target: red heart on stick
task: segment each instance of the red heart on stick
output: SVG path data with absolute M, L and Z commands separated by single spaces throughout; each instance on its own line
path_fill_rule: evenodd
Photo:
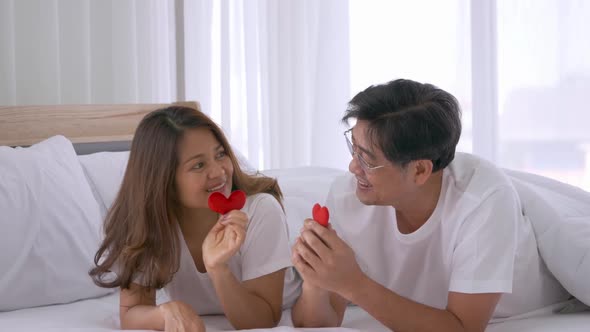
M 329 223 L 329 212 L 327 207 L 322 207 L 320 204 L 316 203 L 313 207 L 312 211 L 313 219 L 321 225 L 325 227 L 327 227 Z
M 214 211 L 223 215 L 230 211 L 235 210 L 240 210 L 244 205 L 246 200 L 246 196 L 244 192 L 240 190 L 237 190 L 232 192 L 229 198 L 226 198 L 223 194 L 219 192 L 215 192 L 210 195 L 208 201 L 208 205 L 210 209 Z

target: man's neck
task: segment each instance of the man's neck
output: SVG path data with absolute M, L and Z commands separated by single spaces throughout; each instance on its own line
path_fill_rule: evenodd
M 438 203 L 442 186 L 442 170 L 431 175 L 427 182 L 419 188 L 417 190 L 412 196 L 405 200 L 402 206 L 396 207 L 396 216 L 399 232 L 406 234 L 413 233 L 426 223 L 433 213 Z

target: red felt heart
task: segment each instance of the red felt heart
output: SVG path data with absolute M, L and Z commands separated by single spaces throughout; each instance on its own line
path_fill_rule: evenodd
M 313 219 L 321 225 L 325 227 L 327 227 L 329 223 L 329 212 L 327 207 L 323 207 L 317 203 L 313 206 L 312 212 L 313 218 Z
M 236 190 L 231 193 L 230 198 L 226 198 L 223 194 L 219 192 L 215 192 L 210 195 L 208 201 L 209 208 L 214 211 L 223 215 L 230 211 L 235 210 L 240 210 L 244 205 L 246 200 L 246 196 L 244 192 L 240 190 Z

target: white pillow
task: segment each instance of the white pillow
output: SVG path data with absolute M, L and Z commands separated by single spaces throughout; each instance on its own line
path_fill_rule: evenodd
M 506 171 L 511 178 L 522 202 L 524 213 L 530 218 L 537 241 L 539 251 L 548 268 L 568 292 L 586 304 L 590 306 L 590 193 L 563 183 L 536 175 L 513 171 Z
M 112 291 L 95 286 L 87 273 L 93 265 L 93 258 L 98 247 L 101 218 L 98 205 L 95 200 L 81 168 L 71 142 L 62 136 L 56 136 L 28 148 L 0 147 L 0 272 L 0 311 L 67 302 L 103 295 Z
M 287 219 L 290 244 L 294 243 L 295 238 L 299 236 L 304 220 L 312 217 L 312 208 L 315 203 L 324 205 L 330 188 L 332 183 L 335 178 L 345 173 L 344 170 L 322 167 L 307 166 L 309 167 L 303 167 L 267 170 L 260 172 L 265 175 L 276 178 L 282 191 L 284 198 L 284 206 Z
M 124 151 L 120 152 L 100 152 L 87 155 L 77 156 L 81 165 L 99 204 L 102 219 L 104 219 L 108 210 L 115 200 L 122 182 L 126 168 L 129 155 L 129 151 Z

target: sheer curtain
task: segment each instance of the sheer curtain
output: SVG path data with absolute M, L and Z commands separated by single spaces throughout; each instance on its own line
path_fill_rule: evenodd
M 405 78 L 434 84 L 454 94 L 462 105 L 463 117 L 463 133 L 459 146 L 460 150 L 471 151 L 473 146 L 472 125 L 472 84 L 470 11 L 469 0 L 451 0 L 443 1 L 429 0 L 413 1 L 393 0 L 389 1 L 369 0 L 350 0 L 351 96 L 373 84 L 383 83 L 399 78 Z
M 175 99 L 176 94 L 174 2 L 170 0 L 122 1 L 59 0 L 0 0 L 0 105 L 93 103 L 113 103 L 162 102 Z
M 587 97 L 590 89 L 590 2 L 579 0 L 508 1 L 498 0 L 498 68 L 499 160 L 502 165 L 556 178 L 582 187 L 590 191 L 590 108 Z
M 200 100 L 205 111 L 222 124 L 234 144 L 259 168 L 271 168 L 316 165 L 335 167 L 346 167 L 345 147 L 340 138 L 342 129 L 338 120 L 345 108 L 349 94 L 348 9 L 345 1 L 335 0 L 318 1 L 312 0 L 298 0 L 278 1 L 270 0 L 248 1 L 184 1 L 183 8 L 184 85 L 184 98 Z M 338 158 L 325 152 L 335 150 L 341 151 Z
M 458 150 L 470 152 L 491 160 L 502 166 L 548 176 L 590 190 L 590 110 L 585 97 L 590 89 L 590 40 L 587 35 L 590 30 L 590 2 L 581 0 L 544 0 L 526 1 L 494 0 L 404 1 L 350 0 L 351 70 L 351 90 L 353 94 L 369 85 L 398 78 L 408 78 L 433 83 L 457 96 L 463 108 L 463 122 L 464 130 Z
M 549 176 L 590 190 L 590 112 L 584 97 L 590 89 L 590 40 L 586 35 L 590 28 L 590 5 L 585 0 L 451 0 L 387 1 L 365 0 L 261 0 L 249 1 L 225 0 L 0 0 L 0 104 L 114 103 L 161 102 L 198 99 L 205 111 L 221 124 L 234 145 L 260 169 L 309 165 L 346 168 L 349 158 L 341 133 L 344 128 L 339 122 L 349 98 L 369 85 L 401 77 L 431 82 L 455 94 L 462 103 L 464 132 L 458 149 L 483 156 L 503 166 Z
M 345 167 L 345 148 L 340 139 L 341 128 L 338 121 L 349 95 L 348 16 L 347 2 L 339 0 L 259 0 L 246 2 L 237 0 L 0 0 L 0 105 L 25 104 L 169 102 L 179 100 L 198 100 L 209 115 L 221 125 L 234 145 L 259 169 L 312 165 Z M 341 150 L 338 158 L 325 151 Z

